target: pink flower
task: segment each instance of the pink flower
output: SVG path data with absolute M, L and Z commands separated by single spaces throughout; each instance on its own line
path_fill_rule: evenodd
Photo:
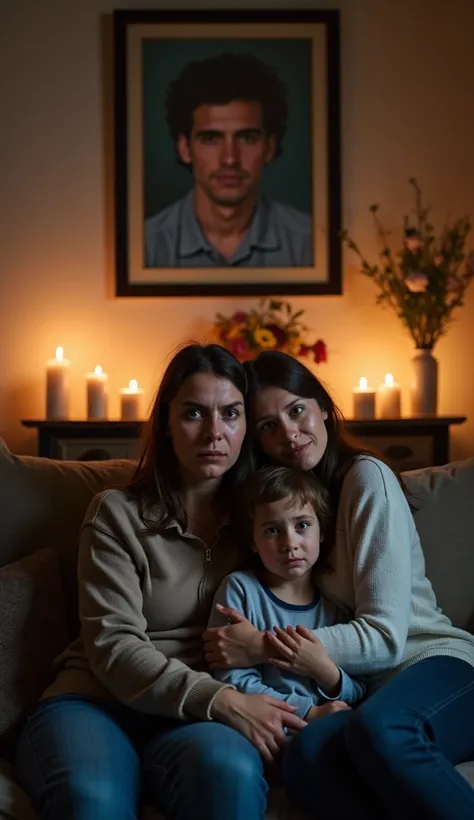
M 232 318 L 232 322 L 238 323 L 238 324 L 246 322 L 248 315 L 246 312 L 242 311 L 238 311 L 233 314 Z
M 423 242 L 415 228 L 407 228 L 405 232 L 405 245 L 408 250 L 414 253 L 420 249 L 423 245 Z
M 425 291 L 428 285 L 429 281 L 427 275 L 423 273 L 412 273 L 405 277 L 405 283 L 409 291 L 413 293 L 421 293 Z
M 412 252 L 416 252 L 422 247 L 423 243 L 419 238 L 415 237 L 408 237 L 405 241 L 406 248 Z

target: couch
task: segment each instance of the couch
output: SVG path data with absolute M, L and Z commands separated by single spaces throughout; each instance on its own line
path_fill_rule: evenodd
M 0 813 L 0 820 L 37 820 L 37 815 L 26 795 L 14 780 L 11 763 L 12 751 L 24 718 L 51 678 L 51 662 L 77 632 L 76 556 L 78 531 L 87 506 L 94 494 L 109 486 L 119 486 L 127 480 L 133 468 L 132 462 L 125 460 L 94 462 L 69 462 L 12 454 L 0 439 Z M 457 625 L 474 630 L 474 458 L 453 464 L 411 472 L 404 475 L 416 507 L 415 517 L 426 559 L 427 571 L 437 593 L 439 604 Z M 267 820 L 301 820 L 301 814 L 290 805 L 282 789 L 271 789 Z M 474 788 L 474 761 L 458 767 Z M 163 820 L 153 809 L 145 808 L 142 820 Z

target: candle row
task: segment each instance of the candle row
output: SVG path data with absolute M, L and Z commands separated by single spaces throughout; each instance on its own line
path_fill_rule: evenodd
M 62 347 L 57 347 L 55 358 L 50 360 L 46 363 L 46 418 L 50 420 L 67 420 L 69 416 L 69 374 L 70 362 L 64 358 L 64 352 Z M 99 364 L 92 372 L 86 374 L 87 420 L 107 420 L 108 402 L 108 374 L 104 372 Z M 131 379 L 127 388 L 120 389 L 121 419 L 125 421 L 141 420 L 140 400 L 144 390 L 138 388 L 137 380 Z
M 401 393 L 400 386 L 394 382 L 393 374 L 386 374 L 384 382 L 377 390 L 369 387 L 367 379 L 364 377 L 360 378 L 359 386 L 353 389 L 353 415 L 354 419 L 372 419 L 376 418 L 383 419 L 393 419 L 400 418 L 401 412 Z

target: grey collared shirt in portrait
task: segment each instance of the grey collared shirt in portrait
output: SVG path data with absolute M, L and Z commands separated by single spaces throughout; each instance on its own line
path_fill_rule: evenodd
M 145 266 L 153 268 L 173 267 L 180 268 L 203 267 L 310 267 L 313 263 L 312 221 L 308 215 L 283 203 L 264 199 L 259 200 L 248 232 L 231 258 L 227 259 L 211 244 L 202 231 L 194 211 L 194 196 L 192 192 L 145 221 Z

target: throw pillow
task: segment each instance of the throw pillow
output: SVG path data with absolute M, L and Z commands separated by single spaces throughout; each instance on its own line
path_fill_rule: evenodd
M 52 662 L 65 648 L 69 641 L 65 611 L 65 603 L 58 557 L 54 549 L 46 547 L 0 569 L 0 754 L 8 752 L 20 729 L 22 721 L 37 702 L 43 691 L 52 679 Z

